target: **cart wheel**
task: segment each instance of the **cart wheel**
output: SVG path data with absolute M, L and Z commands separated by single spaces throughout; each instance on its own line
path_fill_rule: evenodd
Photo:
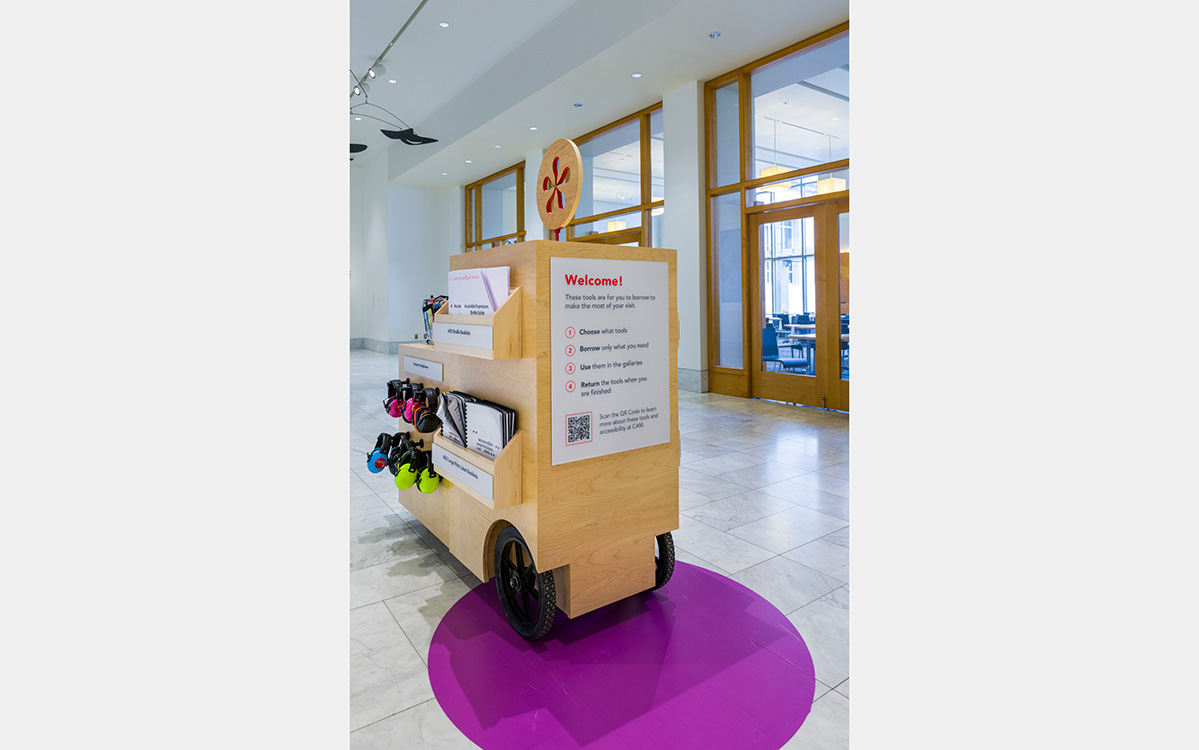
M 655 585 L 651 590 L 659 589 L 669 581 L 674 571 L 675 563 L 675 551 L 671 532 L 656 537 L 655 572 Z
M 513 629 L 527 640 L 538 640 L 551 629 L 556 611 L 556 592 L 552 571 L 537 573 L 532 556 L 523 538 L 515 527 L 509 526 L 501 531 L 495 547 L 494 569 L 498 594 L 506 616 Z

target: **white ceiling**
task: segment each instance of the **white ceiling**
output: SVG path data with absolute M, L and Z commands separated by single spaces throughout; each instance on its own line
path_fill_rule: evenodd
M 350 165 L 356 167 L 387 154 L 389 178 L 400 183 L 449 186 L 466 184 L 523 160 L 525 155 L 561 137 L 573 138 L 657 102 L 668 92 L 690 81 L 704 81 L 849 19 L 847 0 L 758 0 L 752 3 L 705 0 L 429 0 L 383 60 L 388 74 L 372 83 L 369 101 L 391 111 L 419 134 L 439 139 L 438 143 L 411 147 L 380 135 L 381 122 L 350 119 L 350 141 L 369 145 Z M 351 0 L 351 68 L 361 76 L 417 7 L 421 0 Z M 708 38 L 712 31 L 721 31 L 719 39 Z M 347 71 L 347 96 L 353 83 Z

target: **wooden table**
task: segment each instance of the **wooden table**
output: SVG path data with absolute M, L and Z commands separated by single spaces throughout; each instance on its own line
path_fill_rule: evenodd
M 798 342 L 802 347 L 809 362 L 813 362 L 814 352 L 814 345 L 816 338 L 816 334 L 800 333 L 792 333 L 788 335 L 788 339 Z M 843 344 L 849 342 L 850 334 L 841 334 L 840 339 Z M 808 324 L 798 324 L 799 326 L 810 325 Z M 810 327 L 814 328 L 815 324 L 811 324 Z

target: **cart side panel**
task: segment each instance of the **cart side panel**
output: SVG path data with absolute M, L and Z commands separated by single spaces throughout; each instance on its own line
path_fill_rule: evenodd
M 677 416 L 677 267 L 675 250 L 545 241 L 537 241 L 536 326 L 539 423 L 535 457 L 540 481 L 537 497 L 537 522 L 539 530 L 539 567 L 562 569 L 559 605 L 571 618 L 654 586 L 654 537 L 678 528 L 678 500 L 680 449 Z M 579 257 L 668 262 L 669 268 L 669 396 L 670 442 L 556 466 L 551 464 L 551 378 L 549 274 L 550 257 Z

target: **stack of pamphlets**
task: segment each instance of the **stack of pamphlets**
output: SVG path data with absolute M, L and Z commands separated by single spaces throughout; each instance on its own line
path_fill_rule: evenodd
M 449 298 L 448 306 L 444 312 L 451 315 L 491 315 L 509 296 L 510 267 L 496 267 L 494 268 L 462 269 L 449 272 L 448 292 Z
M 457 391 L 452 391 L 441 394 L 437 415 L 442 421 L 441 434 L 451 441 L 494 461 L 516 431 L 516 412 L 510 408 L 479 399 L 469 394 Z

